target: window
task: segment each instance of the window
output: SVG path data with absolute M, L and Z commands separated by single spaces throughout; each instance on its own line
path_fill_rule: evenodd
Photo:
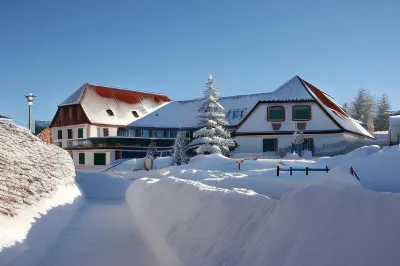
M 78 128 L 78 138 L 83 138 L 83 128 Z
M 133 116 L 136 118 L 140 117 L 139 116 L 138 112 L 136 111 L 132 111 Z
M 115 151 L 115 159 L 117 160 L 122 159 L 122 151 Z
M 135 129 L 135 137 L 142 137 L 142 130 L 140 129 Z
M 143 129 L 143 137 L 150 137 L 150 134 L 149 129 Z
M 165 130 L 161 129 L 157 129 L 159 130 L 156 130 L 156 137 L 159 138 L 164 138 L 165 136 Z
M 63 137 L 62 130 L 58 130 L 58 139 L 62 139 Z
M 277 150 L 277 139 L 263 139 L 263 152 L 276 152 Z
M 150 137 L 154 138 L 155 136 L 156 138 L 156 130 L 152 129 L 150 131 Z
M 293 121 L 307 121 L 311 119 L 311 106 L 293 106 Z
M 114 114 L 112 110 L 111 109 L 107 109 L 106 111 L 109 116 L 114 116 Z
M 73 130 L 72 129 L 68 129 L 67 131 L 68 139 L 72 139 L 73 137 Z
M 85 165 L 85 153 L 79 153 L 79 165 Z
M 268 112 L 268 118 L 267 120 L 271 122 L 281 122 L 285 121 L 285 111 L 284 107 L 280 106 L 270 106 L 272 107 L 268 107 L 267 114 Z
M 106 154 L 104 153 L 94 153 L 94 165 L 106 165 Z
M 107 128 L 103 128 L 103 136 L 109 136 L 109 129 Z

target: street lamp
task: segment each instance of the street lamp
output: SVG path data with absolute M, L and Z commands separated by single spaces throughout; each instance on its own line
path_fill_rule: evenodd
M 27 98 L 28 102 L 29 111 L 28 115 L 28 119 L 29 123 L 28 125 L 30 132 L 32 132 L 31 129 L 31 107 L 33 104 L 33 102 L 36 96 L 32 93 L 30 93 L 24 96 Z

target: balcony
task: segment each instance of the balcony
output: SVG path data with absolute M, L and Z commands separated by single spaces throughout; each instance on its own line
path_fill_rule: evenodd
M 151 140 L 154 140 L 158 148 L 171 148 L 174 143 L 174 139 L 164 138 L 153 139 L 147 138 L 123 137 L 97 137 L 93 138 L 79 140 L 75 140 L 67 141 L 67 149 L 98 148 L 116 148 L 120 149 L 135 148 L 147 148 L 149 145 Z

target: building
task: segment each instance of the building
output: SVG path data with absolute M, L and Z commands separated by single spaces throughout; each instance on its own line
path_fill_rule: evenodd
M 389 140 L 389 144 L 391 145 L 395 145 L 400 143 L 400 115 L 396 115 L 398 116 L 390 116 L 390 126 L 388 134 Z
M 64 101 L 58 105 L 58 109 L 50 125 L 53 143 L 69 151 L 76 165 L 103 165 L 108 164 L 115 160 L 125 157 L 133 156 L 137 151 L 147 149 L 150 139 L 138 137 L 124 137 L 123 132 L 128 124 L 144 116 L 171 101 L 166 95 L 107 87 L 88 84 L 84 84 Z M 164 146 L 166 150 L 171 147 L 173 142 L 173 136 L 164 140 L 157 140 L 159 145 Z
M 220 104 L 225 108 L 231 131 L 240 146 L 235 151 L 236 155 L 254 154 L 265 155 L 283 155 L 292 150 L 293 135 L 296 128 L 303 130 L 305 139 L 304 148 L 310 150 L 316 155 L 331 155 L 343 153 L 370 143 L 373 136 L 356 121 L 350 117 L 339 107 L 334 98 L 328 95 L 310 83 L 297 76 L 295 76 L 273 92 L 225 97 L 220 97 Z M 129 124 L 129 130 L 146 133 L 156 137 L 163 137 L 166 131 L 184 129 L 192 132 L 199 127 L 195 114 L 202 100 L 195 99 L 186 101 L 174 101 L 167 103 L 146 116 L 138 119 Z

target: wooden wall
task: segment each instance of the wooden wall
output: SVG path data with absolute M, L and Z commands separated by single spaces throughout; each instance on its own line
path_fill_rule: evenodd
M 58 107 L 57 113 L 53 119 L 50 127 L 57 127 L 74 125 L 81 124 L 85 124 L 90 123 L 85 113 L 80 105 L 71 105 L 69 106 L 64 106 Z

